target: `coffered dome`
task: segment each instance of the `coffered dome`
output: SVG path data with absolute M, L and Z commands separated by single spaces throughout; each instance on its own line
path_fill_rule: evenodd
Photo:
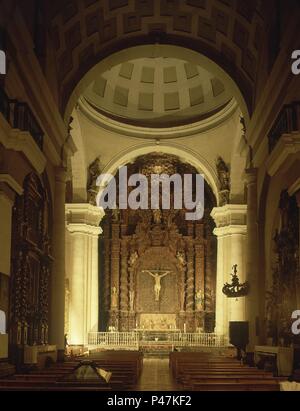
M 86 102 L 100 113 L 119 121 L 139 126 L 170 127 L 202 120 L 222 110 L 233 97 L 220 80 L 207 70 L 199 66 L 177 58 L 165 57 L 144 57 L 126 61 L 120 64 L 114 65 L 102 72 L 97 73 L 95 79 L 87 88 L 83 96 Z

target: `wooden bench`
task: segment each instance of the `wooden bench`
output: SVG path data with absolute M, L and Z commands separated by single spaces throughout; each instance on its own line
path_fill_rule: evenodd
M 213 391 L 218 390 L 241 391 L 276 391 L 280 389 L 279 380 L 273 377 L 271 373 L 263 371 L 243 365 L 239 362 L 231 358 L 219 357 L 209 357 L 208 355 L 199 353 L 178 353 L 170 353 L 170 366 L 173 376 L 177 383 L 181 383 L 185 390 Z
M 101 391 L 106 390 L 128 390 L 133 389 L 140 375 L 142 367 L 142 357 L 141 353 L 130 353 L 126 352 L 116 352 L 98 353 L 94 356 L 87 359 L 94 362 L 97 367 L 112 372 L 112 376 L 108 384 L 104 381 L 98 380 L 79 380 L 67 379 L 68 375 L 72 373 L 77 366 L 81 363 L 82 359 L 73 358 L 63 363 L 53 364 L 48 368 L 41 370 L 36 370 L 32 371 L 27 374 L 20 374 L 8 379 L 0 380 L 0 390 L 29 390 L 47 390 L 51 391 L 60 390 L 76 391 L 89 390 Z

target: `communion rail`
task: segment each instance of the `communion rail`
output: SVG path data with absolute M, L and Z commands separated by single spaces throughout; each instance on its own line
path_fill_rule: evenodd
M 133 332 L 91 332 L 88 336 L 88 344 L 89 348 L 127 349 L 136 350 L 143 346 L 154 346 L 161 345 L 170 346 L 172 350 L 176 347 L 228 347 L 228 339 L 224 336 L 211 333 L 190 333 L 143 331 L 135 331 Z

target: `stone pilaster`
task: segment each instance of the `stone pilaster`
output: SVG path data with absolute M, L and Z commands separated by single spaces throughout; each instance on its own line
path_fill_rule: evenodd
M 195 255 L 194 244 L 192 240 L 187 241 L 187 265 L 186 288 L 186 324 L 188 333 L 194 331 L 194 319 L 195 299 L 195 295 L 194 272 L 194 268 L 195 270 L 194 261 Z
M 98 240 L 102 230 L 99 225 L 104 215 L 104 211 L 100 208 L 87 204 L 67 204 L 66 208 L 68 239 L 68 254 L 66 258 L 67 262 L 68 270 L 67 274 L 69 286 L 69 329 L 68 342 L 72 345 L 85 345 L 88 341 L 88 332 L 98 332 L 99 302 L 99 283 L 98 279 L 99 273 L 98 267 L 99 257 L 98 249 L 99 247 Z
M 246 280 L 246 238 L 247 230 L 246 221 L 247 205 L 225 205 L 225 206 L 213 209 L 212 214 L 216 224 L 216 228 L 214 232 L 218 239 L 217 268 L 216 295 L 216 323 L 215 332 L 222 335 L 228 335 L 229 329 L 229 321 L 246 321 L 245 297 L 234 299 L 229 299 L 222 293 L 222 289 L 225 283 L 231 281 L 232 265 L 238 264 L 238 275 L 241 283 Z

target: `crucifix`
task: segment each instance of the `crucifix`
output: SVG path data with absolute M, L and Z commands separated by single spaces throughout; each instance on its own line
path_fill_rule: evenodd
M 156 271 L 143 270 L 142 272 L 146 273 L 152 276 L 154 279 L 155 280 L 154 285 L 155 301 L 159 301 L 160 294 L 161 288 L 161 279 L 170 273 L 171 273 L 171 271 L 167 271 L 155 270 Z

